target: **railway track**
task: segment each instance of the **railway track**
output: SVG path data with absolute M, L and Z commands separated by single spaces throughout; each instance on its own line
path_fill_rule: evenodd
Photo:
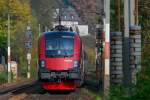
M 28 87 L 33 85 L 38 81 L 34 80 L 26 80 L 28 81 L 23 81 L 21 82 L 8 85 L 2 86 L 0 89 L 0 96 L 9 92 L 17 91 L 17 90 Z
M 81 88 L 77 88 L 76 90 L 72 91 L 46 91 L 42 90 L 38 82 L 35 83 L 31 84 L 30 84 L 20 87 L 17 88 L 13 90 L 11 90 L 2 94 L 0 94 L 0 100 L 93 100 L 93 98 L 90 93 L 88 89 L 90 87 L 88 86 L 87 85 Z
M 35 81 L 28 84 L 25 84 L 19 87 L 13 88 L 9 90 L 2 93 L 1 91 L 0 94 L 0 100 L 100 100 L 96 98 L 99 95 L 97 90 L 96 77 L 94 66 L 94 65 L 89 64 L 86 60 L 85 66 L 86 64 L 86 70 L 85 68 L 86 75 L 85 79 L 86 78 L 85 84 L 84 86 L 73 91 L 43 91 L 40 86 L 39 83 L 40 82 Z
M 9 100 L 10 97 L 12 96 L 15 92 L 20 91 L 30 88 L 33 86 L 38 82 L 34 80 L 34 81 L 24 81 L 24 83 L 21 82 L 22 83 L 16 84 L 16 85 L 9 86 L 5 88 L 1 88 L 1 90 L 0 90 L 0 100 Z M 18 100 L 18 99 L 14 99 L 14 100 Z M 19 99 L 19 100 L 21 100 Z

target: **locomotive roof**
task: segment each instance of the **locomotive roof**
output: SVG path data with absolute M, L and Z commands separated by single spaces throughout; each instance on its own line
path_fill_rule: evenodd
M 46 32 L 43 34 L 47 37 L 48 36 L 63 36 L 61 35 L 69 36 L 73 36 L 78 33 L 73 32 L 69 32 L 59 31 L 57 32 Z

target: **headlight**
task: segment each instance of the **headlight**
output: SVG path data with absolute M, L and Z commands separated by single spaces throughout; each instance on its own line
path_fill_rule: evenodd
M 80 66 L 80 65 L 79 61 L 75 60 L 74 63 L 74 67 L 76 67 Z
M 45 62 L 46 61 L 42 60 L 41 59 L 40 64 L 42 68 L 45 67 Z

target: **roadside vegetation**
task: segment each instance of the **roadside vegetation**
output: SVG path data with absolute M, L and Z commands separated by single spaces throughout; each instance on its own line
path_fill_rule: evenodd
M 32 29 L 32 47 L 31 51 L 32 55 L 31 68 L 31 77 L 33 77 L 35 78 L 37 71 L 37 53 L 38 55 L 37 50 L 39 34 L 38 27 L 40 23 L 41 25 L 41 31 L 42 33 L 45 29 L 45 27 L 49 28 L 50 25 L 51 27 L 52 17 L 52 13 L 55 8 L 57 5 L 56 0 L 13 0 L 0 0 L 0 55 L 3 55 L 5 58 L 7 64 L 7 36 L 8 30 L 7 32 L 8 26 L 8 12 L 10 16 L 10 20 L 11 44 L 11 59 L 12 61 L 16 61 L 18 63 L 19 77 L 26 78 L 27 74 L 27 60 L 26 56 L 27 50 L 25 47 L 25 42 L 26 30 L 28 23 L 31 23 Z M 7 73 L 5 72 L 0 72 L 0 82 L 8 82 L 3 80 L 7 80 Z M 7 67 L 8 66 L 4 67 L 7 68 Z M 5 69 L 6 71 L 8 70 L 6 69 Z
M 11 59 L 12 61 L 16 61 L 18 63 L 19 77 L 26 77 L 27 67 L 26 53 L 25 44 L 24 45 L 25 41 L 26 28 L 28 24 L 28 22 L 32 23 L 32 34 L 33 32 L 32 39 L 33 48 L 32 51 L 32 58 L 36 58 L 37 60 L 37 53 L 34 52 L 37 52 L 37 49 L 38 29 L 38 21 L 36 17 L 37 16 L 33 16 L 32 11 L 29 0 L 0 0 L 0 52 L 5 58 L 7 64 L 7 39 L 8 15 L 9 12 L 10 16 L 10 21 L 11 43 Z M 6 70 L 7 70 L 6 68 L 4 72 L 0 72 L 0 83 L 4 83 L 7 82 L 7 74 Z M 36 66 L 34 62 L 36 60 L 33 60 L 32 65 L 32 67 L 34 67 Z M 35 73 L 35 68 L 31 68 L 33 72 L 34 71 Z
M 5 70 L 4 72 L 0 72 L 0 85 L 7 82 L 7 72 Z
M 139 0 L 139 24 L 141 25 L 142 31 L 141 30 L 142 38 L 142 66 L 141 73 L 140 71 L 137 75 L 137 84 L 126 88 L 122 85 L 114 86 L 111 87 L 109 96 L 109 100 L 150 100 L 150 82 L 150 62 L 149 64 L 150 58 L 150 51 L 149 53 L 150 47 L 150 29 L 149 31 L 150 23 L 149 17 L 150 15 L 150 5 L 149 7 L 150 1 L 148 0 Z

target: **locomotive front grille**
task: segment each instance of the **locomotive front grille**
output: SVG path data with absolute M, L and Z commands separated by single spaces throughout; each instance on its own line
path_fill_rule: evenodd
M 65 72 L 58 73 L 56 72 L 52 72 L 48 73 L 41 73 L 40 77 L 41 75 L 41 79 L 45 79 L 58 78 L 70 78 L 75 79 L 79 77 L 80 75 L 80 73 L 71 73 L 67 72 L 69 73 Z
M 47 80 L 60 79 L 65 79 L 63 78 L 68 79 L 80 79 L 81 74 L 78 72 L 48 72 L 50 73 L 46 72 L 42 72 L 40 75 L 40 78 L 43 80 Z
M 45 72 L 41 73 L 41 79 L 45 79 L 58 78 L 67 78 L 69 75 L 69 73 L 65 72 L 54 72 L 44 73 Z

